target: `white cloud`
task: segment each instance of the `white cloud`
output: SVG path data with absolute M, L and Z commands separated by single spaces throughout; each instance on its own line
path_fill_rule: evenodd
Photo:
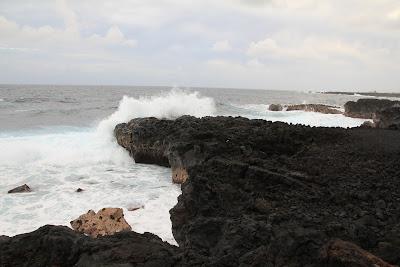
M 212 49 L 213 51 L 220 52 L 226 52 L 232 50 L 232 48 L 229 41 L 228 40 L 224 40 L 222 41 L 218 41 L 213 44 Z
M 44 77 L 42 83 L 53 73 L 59 72 L 59 80 L 73 83 L 110 81 L 117 77 L 119 83 L 140 81 L 149 84 L 168 84 L 176 78 L 188 84 L 222 86 L 226 83 L 243 87 L 256 87 L 284 89 L 317 87 L 326 87 L 326 84 L 350 87 L 354 85 L 380 90 L 379 85 L 396 91 L 400 82 L 398 77 L 400 57 L 400 6 L 398 0 L 218 0 L 189 1 L 175 0 L 121 0 L 117 2 L 110 0 L 43 0 L 33 4 L 28 1 L 2 0 L 0 4 L 0 51 L 3 62 L 0 66 L 0 81 L 13 79 L 17 82 L 24 77 Z M 19 73 L 22 66 L 47 66 L 33 70 L 26 68 L 24 76 Z M 68 71 L 70 76 L 62 76 L 63 71 Z M 69 81 L 71 75 L 76 81 Z M 43 76 L 37 74 L 43 70 Z

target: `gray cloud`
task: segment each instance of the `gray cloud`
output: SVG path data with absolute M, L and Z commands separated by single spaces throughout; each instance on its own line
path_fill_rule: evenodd
M 57 83 L 130 84 L 241 87 L 279 89 L 320 90 L 324 89 L 400 91 L 399 65 L 400 57 L 400 3 L 396 0 L 235 0 L 232 1 L 214 0 L 193 1 L 163 0 L 80 1 L 76 0 L 40 1 L 34 5 L 29 1 L 2 0 L 0 4 L 0 55 L 3 59 L 0 63 L 0 83 Z

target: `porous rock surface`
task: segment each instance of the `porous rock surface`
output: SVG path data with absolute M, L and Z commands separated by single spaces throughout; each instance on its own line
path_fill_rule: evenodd
M 120 208 L 103 208 L 96 213 L 92 210 L 89 210 L 87 213 L 80 216 L 76 219 L 70 222 L 71 225 L 74 230 L 91 236 L 95 238 L 99 236 L 112 235 L 118 232 L 127 231 L 131 231 L 131 226 L 127 222 L 124 217 L 123 210 Z
M 64 260 L 72 266 L 82 262 L 88 266 L 96 262 L 99 266 L 324 266 L 365 266 L 365 256 L 386 264 L 399 265 L 400 258 L 400 132 L 382 129 L 362 129 L 318 128 L 259 120 L 225 117 L 207 117 L 200 119 L 184 115 L 176 120 L 161 120 L 154 118 L 135 119 L 117 126 L 115 132 L 118 143 L 128 150 L 136 162 L 156 164 L 186 171 L 187 175 L 182 181 L 182 193 L 176 206 L 170 211 L 174 236 L 180 248 L 163 243 L 151 234 L 141 235 L 131 232 L 93 239 L 62 227 L 49 227 L 34 232 L 0 241 L 0 262 L 5 266 L 21 266 L 22 259 L 20 255 L 32 255 L 32 260 L 62 266 Z M 341 248 L 337 254 L 337 239 L 347 243 L 340 247 L 363 253 L 344 253 Z M 146 250 L 151 250 L 157 255 L 153 259 Z M 166 263 L 158 261 L 163 254 Z M 28 266 L 43 266 L 32 264 Z
M 287 111 L 293 111 L 300 110 L 310 112 L 315 112 L 327 114 L 342 114 L 342 110 L 341 112 L 337 107 L 333 106 L 326 105 L 322 104 L 299 104 L 295 105 L 288 105 L 287 107 Z
M 365 99 L 360 99 L 356 101 L 349 101 L 344 105 L 345 111 L 344 115 L 349 117 L 358 118 L 370 119 L 374 119 L 376 113 L 385 109 L 400 105 L 400 101 L 396 101 L 385 99 L 379 99 L 363 98 Z

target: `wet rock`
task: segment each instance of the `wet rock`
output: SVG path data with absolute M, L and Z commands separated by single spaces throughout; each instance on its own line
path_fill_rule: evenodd
M 321 259 L 322 263 L 321 266 L 326 266 L 361 267 L 395 267 L 372 254 L 362 249 L 353 243 L 340 240 L 336 239 L 329 242 L 324 246 L 321 252 Z
M 120 208 L 103 208 L 96 213 L 92 210 L 90 210 L 85 214 L 81 215 L 78 219 L 71 221 L 71 225 L 74 230 L 78 232 L 87 234 L 95 238 L 99 236 L 112 235 L 118 232 L 127 231 L 131 231 L 131 227 L 126 221 L 123 214 L 123 210 Z
M 116 233 L 115 235 L 94 239 L 74 231 L 67 227 L 61 226 L 52 226 L 48 225 L 42 227 L 37 230 L 27 234 L 18 235 L 9 239 L 4 242 L 0 241 L 0 266 L 5 267 L 10 267 L 27 266 L 31 267 L 52 266 L 66 267 L 73 266 L 79 267 L 96 266 L 140 266 L 163 267 L 176 266 L 179 258 L 177 248 L 163 241 L 158 237 L 150 233 L 140 234 L 131 231 L 127 232 Z
M 287 111 L 292 111 L 299 110 L 311 112 L 317 112 L 327 114 L 342 114 L 342 112 L 336 107 L 327 105 L 319 104 L 301 104 L 297 105 L 288 105 L 287 107 Z
M 283 110 L 283 106 L 279 104 L 270 104 L 268 108 L 269 111 L 281 111 Z
M 25 184 L 23 185 L 22 185 L 8 191 L 8 193 L 21 193 L 30 192 L 32 191 L 30 187 L 26 184 Z
M 369 119 L 374 119 L 375 115 L 377 112 L 400 104 L 400 101 L 395 101 L 384 99 L 360 99 L 355 102 L 353 101 L 348 102 L 344 105 L 345 111 L 344 115 L 349 117 Z

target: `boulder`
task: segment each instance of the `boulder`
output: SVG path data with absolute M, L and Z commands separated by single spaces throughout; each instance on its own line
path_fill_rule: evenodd
M 73 229 L 78 232 L 84 233 L 91 236 L 95 238 L 99 236 L 112 235 L 117 232 L 126 231 L 131 231 L 131 227 L 126 221 L 123 214 L 123 210 L 120 208 L 103 208 L 96 213 L 92 210 L 90 210 L 85 214 L 82 215 L 77 219 L 70 222 Z
M 336 107 L 327 105 L 319 104 L 300 104 L 296 105 L 288 105 L 287 107 L 287 111 L 294 111 L 299 110 L 311 112 L 315 112 L 327 114 L 342 114 L 342 112 Z
M 268 108 L 269 111 L 282 111 L 283 109 L 282 105 L 278 104 L 270 104 Z
M 372 254 L 362 249 L 353 243 L 340 240 L 336 239 L 329 242 L 324 246 L 321 252 L 321 259 L 323 263 L 323 266 L 364 267 L 395 267 Z
M 8 191 L 8 193 L 22 193 L 31 192 L 31 188 L 26 184 L 22 185 Z
M 349 117 L 358 118 L 369 119 L 373 119 L 378 111 L 380 111 L 391 107 L 400 104 L 400 101 L 395 101 L 384 99 L 373 99 L 370 98 L 366 99 L 360 99 L 355 102 L 351 101 L 344 104 L 345 111 L 344 115 Z

